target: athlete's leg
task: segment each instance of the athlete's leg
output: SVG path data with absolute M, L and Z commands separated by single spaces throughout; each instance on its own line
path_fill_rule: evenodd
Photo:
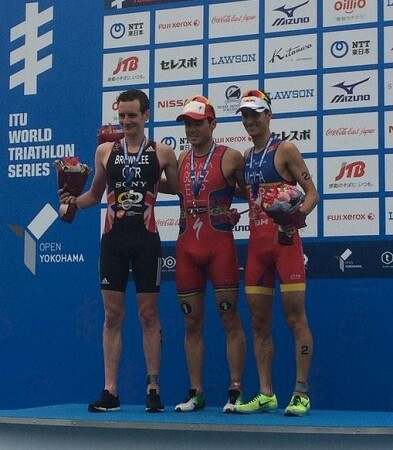
M 190 389 L 195 389 L 197 393 L 203 393 L 203 383 L 202 379 L 204 352 L 203 332 L 204 318 L 204 292 L 198 292 L 188 295 L 183 295 L 179 296 L 179 302 L 184 314 L 185 324 L 185 331 L 184 344 L 188 369 L 190 381 Z
M 115 291 L 103 290 L 102 292 L 105 314 L 105 318 L 103 328 L 103 349 L 104 357 L 105 389 L 109 391 L 113 395 L 117 396 L 117 377 L 122 348 L 122 339 L 121 335 L 122 331 L 122 326 L 125 314 L 124 301 L 124 293 Z
M 257 287 L 258 293 L 252 293 L 256 291 L 250 287 L 246 288 L 247 294 L 247 302 L 251 317 L 251 323 L 253 335 L 253 347 L 256 365 L 258 371 L 260 392 L 269 396 L 273 395 L 272 378 L 272 367 L 274 355 L 274 346 L 272 332 L 273 296 L 273 289 L 269 288 Z
M 145 359 L 147 374 L 151 376 L 147 381 L 147 393 L 151 389 L 156 389 L 159 393 L 158 376 L 160 372 L 162 339 L 160 319 L 158 313 L 158 293 L 137 293 L 138 309 L 138 314 L 142 330 L 143 340 L 143 348 Z
M 246 351 L 246 342 L 244 330 L 238 312 L 238 290 L 234 288 L 232 289 L 215 290 L 215 298 L 218 309 L 224 328 L 226 335 L 226 349 L 227 357 L 230 373 L 230 384 L 229 389 L 235 389 L 241 391 L 241 387 Z
M 297 291 L 292 289 L 290 285 L 282 285 L 281 290 L 282 300 L 286 319 L 289 327 L 293 334 L 295 345 L 296 377 L 296 382 L 307 384 L 311 363 L 313 351 L 313 339 L 306 315 L 305 308 L 305 294 L 304 290 Z M 296 383 L 294 393 L 298 395 L 305 394 L 305 392 L 296 391 Z

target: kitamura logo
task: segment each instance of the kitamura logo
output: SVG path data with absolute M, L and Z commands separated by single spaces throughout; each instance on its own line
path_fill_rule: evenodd
M 344 81 L 332 86 L 341 89 L 345 91 L 347 95 L 343 94 L 339 94 L 335 95 L 331 101 L 331 103 L 342 103 L 357 102 L 370 101 L 370 94 L 361 94 L 355 95 L 354 90 L 360 85 L 370 80 L 370 77 L 367 78 L 354 83 L 348 84 Z
M 281 61 L 285 60 L 290 61 L 300 61 L 312 59 L 308 56 L 306 57 L 302 56 L 303 53 L 313 48 L 312 42 L 304 45 L 291 46 L 286 49 L 280 48 L 274 50 L 271 58 L 268 62 L 274 64 L 277 60 Z
M 295 12 L 298 13 L 298 9 L 308 4 L 309 0 L 305 2 L 292 7 L 288 7 L 285 5 L 275 9 L 272 11 L 277 11 L 282 13 L 286 16 L 277 19 L 273 22 L 272 26 L 282 26 L 296 24 L 304 24 L 310 22 L 310 17 L 306 16 L 300 17 L 295 17 Z
M 340 256 L 336 256 L 336 260 L 337 258 L 339 262 L 339 267 L 342 272 L 344 272 L 349 269 L 361 269 L 363 265 L 359 264 L 355 264 L 352 260 L 349 260 L 350 256 L 352 255 L 352 251 L 350 249 L 346 249 Z
M 16 225 L 9 225 L 9 228 L 18 236 L 24 238 L 24 263 L 33 275 L 36 275 L 37 259 L 38 255 L 38 262 L 42 264 L 59 263 L 79 263 L 84 262 L 84 258 L 82 254 L 75 253 L 73 254 L 66 254 L 62 253 L 62 244 L 59 242 L 38 242 L 52 225 L 58 217 L 58 214 L 50 204 L 46 204 L 38 213 L 29 224 L 25 230 L 21 227 Z
M 354 13 L 356 9 L 362 9 L 367 6 L 366 0 L 339 0 L 334 3 L 334 10 L 344 12 L 348 14 Z
M 24 65 L 23 69 L 11 75 L 9 85 L 10 90 L 20 85 L 24 84 L 24 95 L 33 95 L 37 94 L 37 80 L 39 75 L 52 68 L 52 54 L 40 58 L 39 53 L 53 43 L 53 32 L 52 30 L 40 35 L 40 28 L 53 20 L 53 7 L 48 8 L 42 12 L 38 12 L 38 3 L 27 3 L 25 9 L 25 20 L 12 28 L 10 31 L 10 43 L 20 38 L 24 37 L 24 44 L 10 52 L 10 66 L 23 61 Z

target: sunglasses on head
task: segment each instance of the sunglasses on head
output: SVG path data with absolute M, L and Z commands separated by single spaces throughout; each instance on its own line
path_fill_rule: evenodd
M 185 105 L 189 103 L 194 101 L 202 103 L 206 105 L 211 105 L 210 100 L 203 96 L 198 95 L 200 96 L 194 96 L 190 97 L 185 101 Z
M 256 97 L 266 101 L 270 106 L 271 102 L 271 101 L 269 97 L 265 92 L 257 90 L 249 90 L 245 92 L 244 92 L 242 96 L 243 97 Z

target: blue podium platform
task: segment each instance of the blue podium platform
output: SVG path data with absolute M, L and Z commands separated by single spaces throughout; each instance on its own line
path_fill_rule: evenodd
M 305 449 L 393 449 L 393 412 L 339 411 L 313 410 L 306 417 L 285 417 L 282 410 L 269 414 L 223 414 L 220 408 L 208 407 L 201 411 L 190 413 L 175 413 L 172 407 L 167 407 L 165 413 L 147 414 L 142 405 L 122 405 L 122 410 L 110 413 L 89 413 L 84 404 L 64 404 L 14 410 L 0 410 L 0 428 L 1 434 L 0 449 L 92 449 L 121 449 L 128 448 L 139 449 L 151 447 L 158 449 L 206 449 L 253 448 L 276 449 L 298 448 Z

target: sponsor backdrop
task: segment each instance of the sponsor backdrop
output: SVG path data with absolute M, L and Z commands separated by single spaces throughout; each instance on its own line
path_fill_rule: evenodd
M 309 283 L 307 294 L 309 317 L 315 335 L 316 351 L 310 378 L 314 408 L 393 410 L 391 383 L 392 358 L 382 350 L 392 340 L 393 204 L 393 0 L 290 0 L 196 1 L 112 0 L 98 1 L 5 0 L 0 18 L 1 94 L 0 129 L 2 146 L 0 199 L 2 207 L 1 224 L 0 356 L 2 361 L 0 409 L 60 403 L 88 402 L 102 389 L 101 329 L 103 318 L 97 271 L 100 232 L 107 202 L 78 214 L 72 225 L 59 221 L 54 161 L 65 156 L 78 156 L 80 160 L 93 166 L 97 128 L 103 123 L 117 123 L 116 96 L 130 87 L 142 88 L 151 98 L 151 118 L 146 131 L 153 139 L 171 144 L 177 153 L 189 148 L 182 125 L 174 121 L 188 96 L 201 93 L 209 97 L 216 108 L 219 123 L 215 133 L 216 141 L 244 151 L 251 143 L 235 113 L 242 90 L 259 87 L 271 94 L 274 116 L 271 127 L 275 135 L 295 143 L 305 158 L 322 198 L 302 232 Z M 180 401 L 189 387 L 183 350 L 183 319 L 176 300 L 174 247 L 178 230 L 177 197 L 161 195 L 156 216 L 164 247 L 164 280 L 160 300 L 164 340 L 162 379 L 163 399 L 168 406 Z M 144 364 L 140 328 L 137 320 L 133 287 L 130 283 L 124 332 L 124 349 L 119 382 L 122 403 L 144 403 Z M 208 406 L 224 404 L 228 380 L 223 331 L 212 303 L 210 286 L 207 299 L 205 389 Z M 277 300 L 274 332 L 277 345 L 274 380 L 281 407 L 285 406 L 293 386 L 293 345 Z M 252 353 L 249 317 L 242 291 L 240 309 L 248 334 L 248 351 L 244 384 L 246 396 L 252 396 L 258 388 Z M 235 228 L 241 266 L 243 271 L 248 233 L 246 213 Z M 235 206 L 242 212 L 247 205 L 240 203 Z

